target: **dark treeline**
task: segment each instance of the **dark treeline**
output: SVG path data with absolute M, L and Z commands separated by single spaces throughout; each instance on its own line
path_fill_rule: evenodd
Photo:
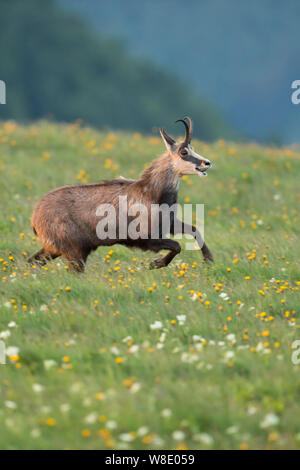
M 299 67 L 300 32 L 299 24 L 300 12 L 300 0 L 277 1 L 273 0 L 187 0 L 111 0 L 107 1 L 91 0 L 56 0 L 62 5 L 72 11 L 76 11 L 99 31 L 118 36 L 125 41 L 130 51 L 139 57 L 148 57 L 188 82 L 191 89 L 216 103 L 228 121 L 246 137 L 267 141 L 291 142 L 300 140 L 300 106 L 292 106 L 290 98 L 292 81 L 300 78 Z
M 52 0 L 0 0 L 0 79 L 6 81 L 7 91 L 7 104 L 0 107 L 0 119 L 9 118 L 24 121 L 48 117 L 63 121 L 72 121 L 80 117 L 87 123 L 101 128 L 106 127 L 151 132 L 153 126 L 167 125 L 185 114 L 191 114 L 197 123 L 198 137 L 209 140 L 222 136 L 228 136 L 228 130 L 223 121 L 211 104 L 193 94 L 185 84 L 161 68 L 145 61 L 130 56 L 120 42 L 91 32 L 88 27 L 79 17 L 64 11 Z

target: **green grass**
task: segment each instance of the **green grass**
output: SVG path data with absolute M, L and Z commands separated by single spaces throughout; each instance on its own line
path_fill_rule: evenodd
M 30 217 L 36 202 L 48 191 L 58 186 L 119 176 L 137 177 L 144 167 L 164 150 L 160 139 L 126 134 L 106 134 L 74 125 L 64 126 L 43 122 L 26 128 L 4 122 L 0 127 L 0 176 L 1 180 L 0 241 L 1 290 L 0 307 L 0 338 L 6 330 L 12 334 L 4 340 L 7 348 L 14 346 L 20 350 L 0 366 L 0 447 L 7 449 L 56 449 L 127 448 L 132 449 L 201 448 L 300 448 L 299 402 L 300 396 L 300 368 L 291 362 L 293 340 L 299 339 L 299 202 L 300 150 L 296 148 L 268 148 L 252 144 L 234 144 L 221 141 L 211 145 L 195 141 L 194 148 L 215 163 L 207 178 L 189 177 L 182 181 L 179 194 L 181 203 L 188 197 L 192 203 L 205 203 L 205 239 L 215 258 L 214 266 L 209 268 L 202 263 L 200 252 L 183 250 L 166 269 L 151 271 L 147 266 L 154 255 L 117 246 L 99 249 L 89 258 L 85 274 L 80 276 L 67 271 L 65 260 L 57 260 L 43 269 L 27 267 L 25 258 L 41 247 L 31 231 Z M 162 322 L 162 328 L 154 330 L 149 327 L 156 321 Z M 184 324 L 179 324 L 177 315 L 187 315 Z M 229 298 L 219 297 L 224 292 Z

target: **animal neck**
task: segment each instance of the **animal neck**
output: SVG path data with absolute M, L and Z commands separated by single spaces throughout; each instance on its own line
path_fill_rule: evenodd
M 166 152 L 157 159 L 147 168 L 145 170 L 139 178 L 138 182 L 142 184 L 147 192 L 151 192 L 153 200 L 159 202 L 164 195 L 164 194 L 172 192 L 177 194 L 179 185 L 180 175 L 175 172 L 169 155 Z

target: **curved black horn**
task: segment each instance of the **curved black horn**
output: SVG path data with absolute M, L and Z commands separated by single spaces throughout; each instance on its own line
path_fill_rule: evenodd
M 160 128 L 161 135 L 162 135 L 168 144 L 172 146 L 175 142 L 175 141 L 172 137 L 168 135 L 165 128 Z
M 186 120 L 180 119 L 179 119 L 175 121 L 175 123 L 180 122 L 182 122 L 184 124 L 185 128 L 185 137 L 184 144 L 186 144 L 187 145 L 190 141 L 190 133 L 188 125 L 185 121 Z
M 183 119 L 188 121 L 189 123 L 189 142 L 190 144 L 193 134 L 193 123 L 192 119 L 188 116 L 185 116 Z

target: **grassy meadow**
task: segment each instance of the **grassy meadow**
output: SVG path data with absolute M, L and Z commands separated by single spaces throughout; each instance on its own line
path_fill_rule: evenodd
M 64 259 L 57 259 L 43 268 L 27 266 L 26 258 L 41 247 L 30 227 L 30 216 L 37 201 L 48 191 L 65 184 L 94 182 L 119 176 L 134 178 L 165 149 L 159 138 L 125 133 L 100 132 L 76 124 L 60 126 L 46 121 L 25 127 L 8 122 L 0 124 L 0 338 L 6 345 L 7 365 L 0 365 L 0 449 L 277 449 L 300 448 L 300 367 L 292 363 L 292 343 L 300 337 L 299 323 L 300 249 L 299 245 L 300 149 L 296 147 L 274 148 L 250 144 L 238 144 L 221 141 L 211 144 L 195 141 L 194 149 L 214 163 L 206 178 L 184 177 L 179 189 L 180 202 L 205 203 L 205 239 L 215 258 L 215 264 L 209 268 L 202 261 L 201 252 L 183 250 L 166 269 L 149 270 L 148 265 L 157 255 L 123 247 L 101 248 L 89 257 L 86 271 L 82 276 L 68 271 Z

